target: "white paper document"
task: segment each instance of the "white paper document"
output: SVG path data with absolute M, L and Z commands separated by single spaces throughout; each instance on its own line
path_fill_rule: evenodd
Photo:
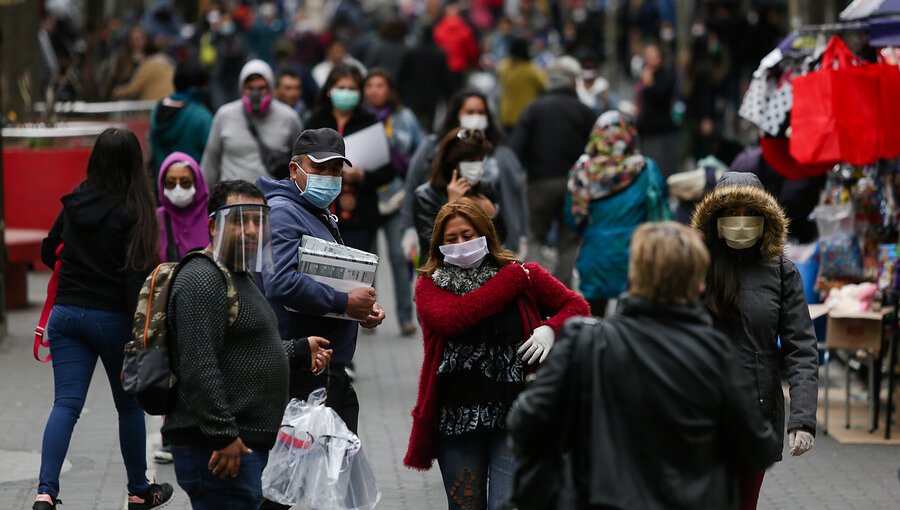
M 375 170 L 390 162 L 389 144 L 383 124 L 379 122 L 362 130 L 344 137 L 346 158 L 355 166 L 361 167 L 368 171 Z
M 310 236 L 304 235 L 301 240 L 301 245 L 298 250 L 298 270 L 317 281 L 342 292 L 349 292 L 357 288 L 373 286 L 378 263 L 378 256 L 374 254 Z M 324 316 L 350 320 L 356 320 L 345 314 L 328 313 Z

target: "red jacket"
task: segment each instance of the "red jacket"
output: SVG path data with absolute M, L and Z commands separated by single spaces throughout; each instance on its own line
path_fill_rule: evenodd
M 511 264 L 503 268 L 479 288 L 462 296 L 436 286 L 430 277 L 420 277 L 416 283 L 415 300 L 424 338 L 424 356 L 416 404 L 412 412 L 413 424 L 404 464 L 415 469 L 430 469 L 435 458 L 435 437 L 438 424 L 439 404 L 437 369 L 441 359 L 445 341 L 448 336 L 458 335 L 495 314 L 510 301 L 518 300 L 526 338 L 531 335 L 532 330 L 542 325 L 549 326 L 558 333 L 566 320 L 574 316 L 589 315 L 589 306 L 583 298 L 563 285 L 537 263 L 527 263 L 528 274 L 522 270 L 522 264 Z M 545 321 L 540 318 L 550 316 Z
M 454 72 L 462 72 L 477 64 L 480 54 L 479 47 L 471 27 L 459 16 L 446 16 L 434 27 L 433 36 L 435 43 L 447 53 L 447 64 L 449 69 Z

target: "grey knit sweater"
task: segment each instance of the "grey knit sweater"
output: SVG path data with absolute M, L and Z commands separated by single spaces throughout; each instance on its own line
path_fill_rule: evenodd
M 177 394 L 174 410 L 166 416 L 164 431 L 173 443 L 218 449 L 228 445 L 238 437 L 250 448 L 269 450 L 273 445 L 288 398 L 288 359 L 277 329 L 277 321 L 267 301 L 247 273 L 233 273 L 233 282 L 239 298 L 239 314 L 233 325 L 228 325 L 226 306 L 226 283 L 221 271 L 209 259 L 198 257 L 187 262 L 177 275 L 172 287 L 168 311 L 170 327 L 174 327 L 173 369 L 178 377 Z

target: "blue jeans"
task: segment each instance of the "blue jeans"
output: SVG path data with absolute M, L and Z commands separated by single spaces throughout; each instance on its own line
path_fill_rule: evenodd
M 403 226 L 400 213 L 395 213 L 383 219 L 382 227 L 385 233 L 392 276 L 397 310 L 397 316 L 400 326 L 413 323 L 412 310 L 412 297 L 411 282 L 412 278 L 409 272 L 407 256 L 402 251 Z
M 213 452 L 212 448 L 205 448 L 190 446 L 172 445 L 172 451 L 175 473 L 178 484 L 189 496 L 193 510 L 257 510 L 262 500 L 261 474 L 267 462 L 268 452 L 255 450 L 249 454 L 242 454 L 239 470 L 237 477 L 222 479 L 212 473 L 208 467 L 208 463 Z
M 479 430 L 460 436 L 451 436 L 439 435 L 436 442 L 437 458 L 448 499 L 448 510 L 496 510 L 504 508 L 511 496 L 513 477 L 516 465 L 514 456 L 508 444 L 508 435 L 506 431 Z
M 146 475 L 146 436 L 144 412 L 134 397 L 123 390 L 120 380 L 124 346 L 131 338 L 132 318 L 129 314 L 67 305 L 54 305 L 47 328 L 54 379 L 54 404 L 44 431 L 38 492 L 57 497 L 59 492 L 59 476 L 70 442 L 73 430 L 82 410 L 98 357 L 102 362 L 108 378 L 118 415 L 120 447 L 127 474 L 129 494 L 142 494 L 150 487 Z

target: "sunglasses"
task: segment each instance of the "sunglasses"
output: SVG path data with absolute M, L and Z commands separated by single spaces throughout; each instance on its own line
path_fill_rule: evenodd
M 460 128 L 456 135 L 458 139 L 463 140 L 467 139 L 471 137 L 480 140 L 484 139 L 484 131 L 480 130 L 465 128 Z
M 176 178 L 172 179 L 165 179 L 164 184 L 165 189 L 173 190 L 177 185 L 184 189 L 190 189 L 194 184 L 193 179 L 187 178 Z

